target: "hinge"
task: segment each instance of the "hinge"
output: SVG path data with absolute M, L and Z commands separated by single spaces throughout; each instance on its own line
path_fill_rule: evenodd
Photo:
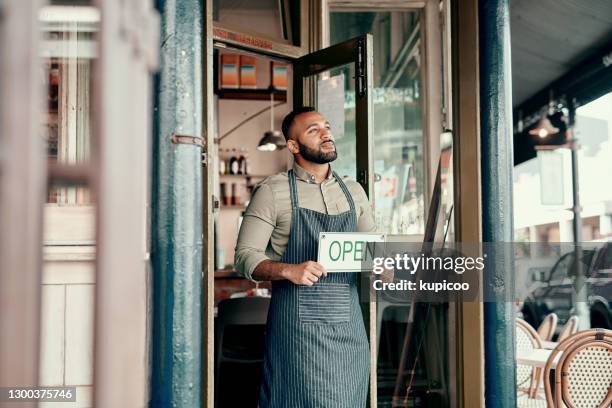
M 359 97 L 363 97 L 366 93 L 367 84 L 366 83 L 366 69 L 365 65 L 366 63 L 364 39 L 359 39 L 357 45 L 357 56 L 356 71 L 357 89 Z
M 219 211 L 220 207 L 220 202 L 218 198 L 214 195 L 212 196 L 212 200 L 213 212 L 215 213 Z
M 187 144 L 199 146 L 203 148 L 203 141 L 201 137 L 186 135 L 172 134 L 171 138 L 171 142 L 174 144 Z
M 366 170 L 362 170 L 359 172 L 358 181 L 364 188 L 368 185 L 368 171 Z
M 203 139 L 201 137 L 185 135 L 172 134 L 171 139 L 172 144 L 184 144 L 198 146 L 201 148 L 201 155 L 202 165 L 205 166 L 207 165 L 207 155 L 206 148 L 204 145 Z

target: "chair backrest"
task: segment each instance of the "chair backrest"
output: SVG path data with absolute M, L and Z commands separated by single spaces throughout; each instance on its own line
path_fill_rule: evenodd
M 524 319 L 516 318 L 516 354 L 527 354 L 534 349 L 541 348 L 541 341 L 536 331 Z M 516 373 L 517 371 L 517 387 L 524 388 L 529 385 L 533 375 L 533 367 L 524 365 L 517 364 Z
M 612 379 L 612 342 L 593 340 L 589 340 L 579 343 L 574 343 L 568 348 L 560 369 L 562 399 L 567 406 L 573 408 L 609 408 L 612 401 L 612 388 L 610 387 Z
M 584 408 L 594 407 L 592 408 L 608 407 L 612 401 L 612 390 L 610 386 L 612 379 L 612 347 L 612 331 L 603 329 L 593 329 L 575 333 L 559 343 L 549 356 L 544 371 L 544 386 L 548 408 Z M 551 380 L 551 371 L 558 356 L 554 378 L 555 385 L 553 394 Z
M 250 296 L 252 297 L 233 298 L 222 300 L 218 305 L 218 311 L 216 324 L 220 326 L 231 325 L 265 325 L 267 320 L 267 315 L 270 302 L 270 298 L 264 297 L 260 297 Z
M 576 316 L 571 316 L 561 330 L 558 336 L 557 341 L 557 342 L 561 342 L 567 338 L 571 335 L 575 334 L 578 330 L 578 317 Z
M 543 321 L 538 328 L 537 332 L 541 339 L 547 341 L 551 341 L 556 329 L 558 318 L 555 313 L 550 313 L 545 317 Z

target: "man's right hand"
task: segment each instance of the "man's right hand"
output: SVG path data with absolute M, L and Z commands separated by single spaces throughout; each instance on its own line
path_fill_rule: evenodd
M 308 261 L 300 264 L 294 264 L 288 265 L 283 271 L 283 277 L 297 285 L 313 286 L 318 281 L 321 276 L 327 276 L 327 272 L 321 264 L 313 261 Z

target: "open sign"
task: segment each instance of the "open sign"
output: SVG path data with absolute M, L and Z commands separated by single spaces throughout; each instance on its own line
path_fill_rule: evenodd
M 385 235 L 378 233 L 345 233 L 321 232 L 319 239 L 318 262 L 323 265 L 328 272 L 358 272 L 365 271 L 364 265 L 370 264 L 374 257 L 372 245 L 368 246 L 367 244 L 376 242 L 385 243 Z

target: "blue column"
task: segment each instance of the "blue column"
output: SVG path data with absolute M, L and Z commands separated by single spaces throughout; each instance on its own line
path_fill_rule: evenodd
M 152 203 L 151 253 L 153 269 L 153 293 L 151 407 L 201 407 L 202 357 L 201 352 L 202 324 L 201 312 L 202 278 L 202 181 L 201 148 L 195 144 L 171 143 L 172 134 L 202 137 L 202 25 L 203 12 L 201 2 L 196 0 L 157 0 L 157 6 L 161 16 L 161 66 L 156 83 L 155 114 L 152 170 L 153 174 Z
M 512 195 L 513 149 L 509 12 L 509 0 L 480 0 L 479 5 L 480 102 L 481 122 L 481 148 L 483 241 L 493 243 L 511 243 L 513 239 L 513 212 Z M 516 407 L 516 379 L 514 353 L 515 323 L 514 304 L 503 296 L 498 296 L 498 301 L 484 303 L 485 383 L 485 402 L 487 407 Z M 513 260 L 509 251 L 495 251 L 494 255 L 488 257 L 484 275 L 484 292 L 488 294 L 497 293 L 506 293 L 514 287 Z

